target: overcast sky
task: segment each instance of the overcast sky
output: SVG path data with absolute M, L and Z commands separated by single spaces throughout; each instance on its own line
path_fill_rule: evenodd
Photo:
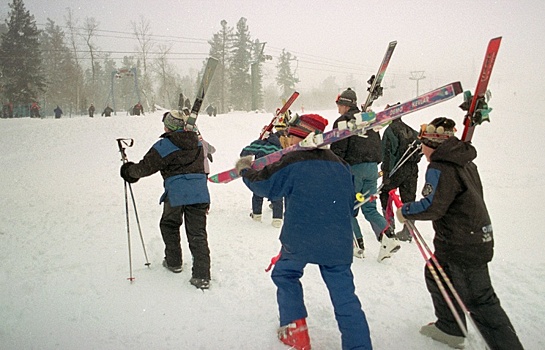
M 104 0 L 24 0 L 26 8 L 34 15 L 40 29 L 49 17 L 59 25 L 64 26 L 67 8 L 72 8 L 74 17 L 82 24 L 86 17 L 94 17 L 99 23 L 100 33 L 96 43 L 101 50 L 135 50 L 135 40 L 125 38 L 132 32 L 131 21 L 138 22 L 141 14 L 150 21 L 152 33 L 164 43 L 171 43 L 179 65 L 197 67 L 207 55 L 209 47 L 207 40 L 220 30 L 220 23 L 224 18 L 233 28 L 241 17 L 247 18 L 251 37 L 266 43 L 265 53 L 274 56 L 274 60 L 266 64 L 265 70 L 273 76 L 278 54 L 284 48 L 299 58 L 297 72 L 303 83 L 322 80 L 329 75 L 338 75 L 337 82 L 342 85 L 348 75 L 365 80 L 376 71 L 389 41 L 397 40 L 398 44 L 385 79 L 387 85 L 399 85 L 409 81 L 410 71 L 425 71 L 426 78 L 420 82 L 422 91 L 460 79 L 467 90 L 474 87 L 488 41 L 493 37 L 504 36 L 491 83 L 507 85 L 515 92 L 522 93 L 539 91 L 538 96 L 542 96 L 543 87 L 545 48 L 545 2 L 541 0 L 524 0 L 515 2 L 507 0 L 489 1 L 472 0 L 426 1 L 383 0 L 379 1 L 354 1 L 316 0 L 312 1 L 282 0 L 250 1 L 233 0 L 185 1 L 179 0 L 161 1 L 139 0 L 126 1 Z M 13 0 L 3 0 L 0 5 L 0 18 L 6 19 L 9 9 L 7 3 Z

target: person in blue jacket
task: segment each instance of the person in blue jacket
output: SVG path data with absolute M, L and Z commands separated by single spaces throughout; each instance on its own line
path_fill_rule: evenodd
M 354 214 L 353 208 L 355 193 L 350 166 L 328 149 L 315 148 L 287 153 L 277 162 L 258 170 L 250 169 L 251 157 L 243 157 L 237 163 L 236 167 L 247 187 L 259 196 L 274 198 L 284 197 L 285 203 L 284 224 L 281 229 L 280 240 L 282 245 L 280 255 L 272 272 L 272 279 L 277 288 L 277 299 L 280 318 L 279 339 L 285 344 L 299 350 L 311 349 L 306 322 L 307 312 L 304 302 L 302 285 L 300 281 L 307 264 L 316 264 L 328 289 L 341 335 L 343 349 L 372 349 L 367 319 L 356 294 L 351 266 L 353 260 L 351 219 Z M 323 131 L 327 124 L 327 120 L 316 114 L 305 114 L 287 128 L 287 134 L 292 145 Z
M 61 118 L 61 116 L 63 113 L 62 109 L 57 105 L 55 109 L 54 108 L 55 118 L 57 119 Z
M 269 135 L 262 139 L 258 139 L 243 148 L 240 154 L 241 157 L 248 156 L 253 156 L 257 159 L 271 153 L 273 153 L 282 149 L 281 143 L 279 137 L 276 133 L 269 133 Z M 283 220 L 283 198 L 271 198 L 271 203 L 273 214 L 272 226 L 277 228 L 281 227 Z M 253 219 L 255 221 L 261 222 L 262 218 L 263 197 L 253 193 L 252 200 L 252 213 L 249 214 Z
M 171 271 L 177 273 L 182 272 L 182 252 L 180 242 L 180 228 L 185 218 L 185 229 L 193 261 L 191 284 L 198 288 L 208 289 L 210 282 L 210 252 L 208 244 L 206 226 L 206 219 L 210 204 L 210 200 L 205 169 L 205 152 L 196 132 L 184 130 L 188 116 L 176 110 L 164 113 L 163 120 L 165 133 L 161 135 L 161 139 L 154 144 L 139 163 L 127 162 L 121 168 L 121 175 L 127 182 L 132 183 L 143 177 L 149 176 L 160 171 L 164 181 L 165 190 L 159 202 L 163 204 L 163 212 L 160 222 L 160 228 L 165 246 L 165 258 L 162 264 Z

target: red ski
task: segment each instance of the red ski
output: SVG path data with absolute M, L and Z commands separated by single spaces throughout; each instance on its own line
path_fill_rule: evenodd
M 464 128 L 461 141 L 470 142 L 472 138 L 475 126 L 480 124 L 484 121 L 488 121 L 488 113 L 490 110 L 486 103 L 486 94 L 491 74 L 500 45 L 502 37 L 491 39 L 488 46 L 475 92 L 473 96 L 471 96 L 470 92 L 466 92 L 464 97 L 465 101 L 461 108 L 468 111 L 464 119 Z
M 282 108 L 278 109 L 277 110 L 273 118 L 270 123 L 263 128 L 259 137 L 260 140 L 266 137 L 270 132 L 283 114 L 285 114 L 293 103 L 297 98 L 299 94 L 296 90 L 284 104 Z

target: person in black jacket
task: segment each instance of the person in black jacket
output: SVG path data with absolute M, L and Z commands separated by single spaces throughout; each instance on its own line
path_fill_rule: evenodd
M 115 111 L 108 105 L 107 106 L 102 113 L 101 116 L 110 117 L 111 117 L 111 113 Z
M 205 172 L 205 152 L 196 132 L 184 130 L 187 119 L 187 115 L 176 110 L 164 113 L 163 120 L 165 133 L 161 137 L 144 156 L 140 163 L 127 162 L 121 168 L 121 175 L 127 182 L 134 183 L 140 178 L 148 176 L 160 171 L 164 181 L 165 190 L 159 202 L 163 204 L 163 212 L 160 222 L 160 228 L 165 246 L 165 258 L 162 264 L 171 271 L 177 273 L 182 272 L 182 252 L 180 244 L 180 227 L 185 219 L 185 229 L 193 261 L 191 284 L 198 288 L 208 289 L 210 282 L 210 252 L 208 244 L 206 226 L 206 218 L 210 203 L 210 197 L 207 185 L 207 176 Z
M 368 130 L 364 136 L 353 136 L 331 144 L 331 150 L 350 165 L 354 177 L 355 191 L 367 196 L 375 195 L 377 191 L 378 165 L 382 160 L 382 156 L 380 135 L 375 130 Z M 361 206 L 361 210 L 366 220 L 370 223 L 378 241 L 382 244 L 379 252 L 378 261 L 388 258 L 394 253 L 400 249 L 399 243 L 385 218 L 377 210 L 376 201 L 369 201 Z M 333 124 L 333 129 L 338 128 L 339 122 L 354 120 L 354 114 L 361 112 L 357 106 L 357 97 L 355 91 L 349 88 L 338 96 L 336 102 L 340 116 Z M 364 250 L 363 237 L 357 219 L 353 216 L 352 221 L 353 231 L 360 249 L 354 249 L 355 256 L 361 258 L 356 252 Z
M 93 104 L 91 103 L 90 107 L 88 109 L 89 117 L 93 118 L 94 116 L 95 108 Z
M 455 121 L 440 116 L 427 125 L 423 125 L 420 135 L 423 153 L 429 163 L 426 173 L 426 182 L 422 193 L 424 198 L 419 201 L 404 203 L 396 213 L 399 220 L 431 220 L 435 231 L 434 244 L 435 250 L 434 254 L 451 281 L 474 320 L 490 349 L 523 349 L 509 318 L 501 306 L 492 286 L 488 269 L 488 262 L 492 261 L 494 240 L 491 222 L 483 196 L 483 190 L 477 167 L 473 162 L 477 154 L 475 148 L 469 143 L 464 142 L 455 137 Z M 456 348 L 463 346 L 464 339 L 463 334 L 432 276 L 431 272 L 426 268 L 425 279 L 427 288 L 431 295 L 437 320 L 421 328 L 420 333 Z M 463 311 L 456 305 L 459 314 L 465 320 Z
M 392 121 L 390 125 L 385 129 L 382 139 L 382 162 L 381 167 L 383 180 L 380 192 L 380 199 L 383 212 L 386 213 L 390 189 L 399 188 L 400 197 L 403 202 L 410 202 L 415 200 L 416 196 L 418 177 L 418 163 L 421 158 L 421 151 L 417 148 L 421 145 L 418 139 L 418 132 L 398 118 Z M 395 234 L 399 241 L 412 241 L 407 225 L 403 225 L 403 229 Z M 394 229 L 395 218 L 391 217 L 390 226 Z M 395 166 L 398 166 L 394 173 L 391 172 Z M 413 152 L 412 156 L 408 157 L 411 152 Z

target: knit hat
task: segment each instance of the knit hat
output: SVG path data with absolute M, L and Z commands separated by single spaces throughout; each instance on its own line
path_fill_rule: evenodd
M 275 125 L 274 123 L 274 128 L 279 131 L 281 130 L 285 130 L 287 127 L 286 123 L 282 120 L 283 121 L 278 121 Z
M 348 88 L 344 91 L 337 97 L 336 102 L 338 105 L 351 106 L 357 106 L 357 97 L 355 92 L 350 88 Z
M 162 120 L 165 126 L 166 127 L 170 130 L 175 131 L 184 129 L 187 119 L 187 115 L 184 113 L 180 111 L 176 110 L 172 110 L 167 112 L 163 114 L 163 120 Z
M 321 116 L 317 114 L 304 114 L 306 115 L 296 116 L 295 120 L 291 123 L 287 131 L 287 135 L 294 135 L 299 137 L 304 138 L 312 132 L 324 133 L 323 132 L 328 124 L 327 120 Z
M 455 135 L 456 130 L 454 121 L 448 118 L 444 117 L 439 117 L 434 119 L 431 123 L 427 124 L 422 124 L 420 133 L 419 138 L 423 144 L 431 148 L 435 149 L 442 143 L 449 138 Z

